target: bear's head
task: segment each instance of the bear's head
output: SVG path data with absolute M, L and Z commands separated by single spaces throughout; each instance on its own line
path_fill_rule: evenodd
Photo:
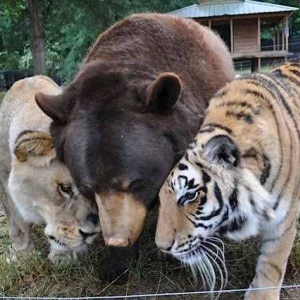
M 102 231 L 107 245 L 123 247 L 131 245 L 137 240 L 142 230 L 147 211 L 157 197 L 160 188 L 174 164 L 179 158 L 192 136 L 188 123 L 193 121 L 185 119 L 189 109 L 182 101 L 177 101 L 186 95 L 184 84 L 175 73 L 167 72 L 160 73 L 145 64 L 140 64 L 132 62 L 119 63 L 96 61 L 87 64 L 70 85 L 59 96 L 36 95 L 36 100 L 40 108 L 52 119 L 51 132 L 60 159 L 66 163 L 81 193 L 89 198 L 94 198 L 97 202 L 100 216 Z

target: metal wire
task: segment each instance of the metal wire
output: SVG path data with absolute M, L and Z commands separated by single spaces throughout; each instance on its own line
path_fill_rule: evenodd
M 161 297 L 175 297 L 179 296 L 198 295 L 226 294 L 231 293 L 239 293 L 249 291 L 247 290 L 254 291 L 261 291 L 279 289 L 300 289 L 300 284 L 295 285 L 289 285 L 278 287 L 251 288 L 239 289 L 224 290 L 210 291 L 199 291 L 189 292 L 167 293 L 146 294 L 126 295 L 105 296 L 87 297 L 72 297 L 68 298 L 52 297 L 0 297 L 0 299 L 7 300 L 21 299 L 22 300 L 80 300 L 87 300 L 110 299 L 123 299 L 138 298 Z

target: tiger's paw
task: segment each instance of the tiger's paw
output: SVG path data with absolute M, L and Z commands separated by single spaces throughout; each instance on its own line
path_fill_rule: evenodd
M 280 291 L 279 291 L 275 289 L 274 290 L 270 290 L 264 291 L 263 290 L 259 291 L 252 291 L 248 290 L 245 295 L 244 300 L 280 300 Z

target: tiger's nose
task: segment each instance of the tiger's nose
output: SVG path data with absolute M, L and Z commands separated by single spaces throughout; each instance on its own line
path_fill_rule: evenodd
M 89 214 L 86 219 L 87 222 L 91 222 L 94 226 L 97 226 L 99 223 L 99 216 L 96 214 Z
M 156 244 L 159 249 L 163 251 L 170 251 L 172 248 L 175 242 L 175 240 L 171 241 L 173 242 L 169 241 L 165 242 L 166 241 L 156 240 Z

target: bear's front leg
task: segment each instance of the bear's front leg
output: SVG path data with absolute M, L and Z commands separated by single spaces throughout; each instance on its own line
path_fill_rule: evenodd
M 261 242 L 259 255 L 256 270 L 256 274 L 249 289 L 246 294 L 244 300 L 280 300 L 280 290 L 285 274 L 287 261 L 291 251 L 296 232 L 296 224 L 295 220 L 287 220 L 277 228 L 268 231 L 263 234 Z M 262 290 L 252 291 L 251 288 L 262 288 Z M 267 289 L 271 287 L 273 289 Z
M 104 282 L 110 282 L 115 281 L 116 284 L 125 284 L 128 280 L 128 276 L 129 272 L 128 271 L 133 263 L 137 260 L 138 254 L 138 242 L 132 246 L 123 248 L 121 247 L 108 247 L 109 252 L 107 256 L 101 265 L 100 274 L 100 279 Z

